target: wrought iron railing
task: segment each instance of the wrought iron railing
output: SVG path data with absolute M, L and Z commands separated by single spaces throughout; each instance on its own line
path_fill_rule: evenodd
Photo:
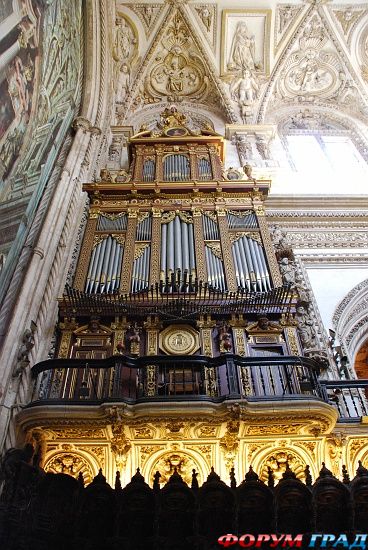
M 300 399 L 304 397 L 327 400 L 326 390 L 318 382 L 318 365 L 308 358 L 287 356 L 279 357 L 246 358 L 230 354 L 224 354 L 216 358 L 209 358 L 202 356 L 149 356 L 137 358 L 122 356 L 115 356 L 105 360 L 55 359 L 36 364 L 31 371 L 36 380 L 32 402 L 86 402 L 91 403 L 120 400 L 130 402 L 143 402 L 149 400 L 183 400 L 187 401 L 200 400 L 221 401 L 226 399 L 269 400 L 278 400 L 286 398 Z
M 337 408 L 339 415 L 339 420 L 346 422 L 359 420 L 364 417 L 368 417 L 368 379 L 362 379 L 358 380 L 342 380 L 338 381 L 328 380 L 320 380 L 321 386 L 326 395 L 329 402 Z

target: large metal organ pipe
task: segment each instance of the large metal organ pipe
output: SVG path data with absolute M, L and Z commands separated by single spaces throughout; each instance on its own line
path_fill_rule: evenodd
M 137 225 L 136 234 L 136 239 L 134 259 L 132 273 L 131 291 L 134 293 L 146 289 L 149 285 L 150 266 L 151 246 L 152 218 L 148 213 L 145 213 Z
M 123 247 L 113 236 L 109 235 L 94 247 L 89 265 L 85 289 L 86 292 L 92 294 L 113 293 L 118 290 L 120 282 L 120 274 L 123 255 Z
M 170 281 L 173 274 L 177 275 L 179 271 L 182 279 L 185 272 L 194 276 L 196 267 L 195 260 L 194 237 L 194 232 L 193 223 L 188 219 L 184 221 L 178 214 L 174 218 L 170 217 L 167 221 L 163 218 L 161 233 L 161 278 L 164 282 L 168 278 Z
M 233 241 L 232 250 L 238 286 L 254 291 L 266 291 L 272 288 L 266 260 L 263 248 L 259 242 L 251 237 L 244 235 Z
M 166 156 L 163 162 L 163 177 L 164 181 L 172 182 L 177 181 L 186 181 L 190 180 L 190 163 L 189 159 L 186 155 L 178 154 L 171 154 Z

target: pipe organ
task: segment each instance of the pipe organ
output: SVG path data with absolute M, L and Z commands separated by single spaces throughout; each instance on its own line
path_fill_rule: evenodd
M 91 317 L 98 317 L 111 331 L 111 348 L 133 354 L 204 354 L 217 355 L 231 350 L 245 355 L 254 353 L 258 335 L 247 338 L 246 323 L 255 322 L 258 316 L 276 312 L 285 316 L 292 305 L 292 297 L 287 289 L 275 288 L 271 266 L 276 266 L 269 235 L 262 219 L 262 203 L 268 191 L 269 182 L 250 179 L 240 169 L 223 170 L 224 139 L 210 129 L 191 131 L 176 110 L 167 110 L 163 115 L 160 127 L 153 131 L 144 130 L 130 139 L 130 157 L 132 161 L 128 172 L 108 172 L 105 168 L 101 172 L 102 181 L 84 185 L 91 198 L 90 215 L 77 268 L 78 287 L 69 289 L 63 303 L 67 311 L 83 310 L 84 322 L 89 323 Z M 267 343 L 276 346 L 277 353 L 288 345 L 280 330 L 267 338 Z M 203 315 L 208 316 L 208 328 L 199 335 L 199 327 Z M 164 334 L 167 329 L 170 337 L 165 341 Z M 237 329 L 230 329 L 236 318 Z

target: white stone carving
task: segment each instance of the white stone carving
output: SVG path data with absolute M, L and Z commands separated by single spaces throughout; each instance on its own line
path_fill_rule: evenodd
M 304 7 L 287 4 L 282 4 L 277 7 L 276 15 L 275 30 L 275 42 L 276 50 L 278 50 L 280 44 L 288 33 L 289 29 L 293 26 L 292 23 L 296 20 L 298 16 Z
M 321 98 L 327 98 L 335 95 L 340 86 L 341 82 L 340 74 L 343 70 L 340 60 L 328 36 L 328 33 L 319 17 L 316 14 L 304 28 L 296 46 L 297 50 L 292 52 L 285 63 L 278 86 L 278 91 L 281 96 L 285 98 L 303 97 L 307 99 L 314 96 Z
M 151 4 L 138 4 L 135 3 L 131 4 L 122 4 L 133 11 L 139 18 L 143 25 L 145 31 L 146 37 L 150 36 L 155 27 L 162 12 L 164 5 L 155 3 Z
M 217 30 L 217 6 L 214 4 L 194 4 L 189 6 L 191 10 L 194 14 L 196 19 L 203 30 L 203 34 L 206 40 L 214 51 L 216 46 Z

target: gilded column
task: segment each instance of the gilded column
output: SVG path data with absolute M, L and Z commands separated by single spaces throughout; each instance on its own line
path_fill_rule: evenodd
M 189 147 L 190 162 L 191 170 L 191 179 L 193 180 L 197 180 L 199 179 L 198 166 L 198 161 L 195 147 Z
M 152 318 L 150 315 L 144 325 L 146 330 L 147 340 L 146 354 L 149 356 L 157 356 L 159 352 L 158 344 L 158 340 L 160 324 L 158 317 Z M 157 391 L 157 367 L 154 365 L 147 365 L 146 370 L 146 376 L 145 391 L 147 396 L 152 397 L 156 395 Z
M 237 289 L 236 278 L 232 254 L 232 244 L 229 236 L 227 220 L 226 219 L 226 211 L 221 209 L 217 211 L 218 220 L 218 224 L 221 242 L 221 245 L 224 263 L 224 267 L 228 289 L 235 292 Z
M 156 167 L 155 182 L 160 184 L 163 180 L 163 156 L 164 150 L 162 145 L 158 145 L 156 148 Z
M 218 154 L 217 148 L 213 146 L 209 146 L 209 152 L 210 156 L 213 175 L 213 179 L 215 180 L 219 180 L 223 179 L 222 176 L 223 168 L 221 164 L 220 158 Z
M 247 356 L 246 347 L 246 343 L 244 327 L 245 323 L 242 315 L 237 316 L 233 315 L 230 324 L 233 332 L 234 352 L 236 355 L 243 356 Z M 251 395 L 252 392 L 251 387 L 251 373 L 249 367 L 239 366 L 240 378 L 242 386 L 242 390 L 245 395 Z
M 74 281 L 74 288 L 80 290 L 84 290 L 90 260 L 93 248 L 94 237 L 96 229 L 99 212 L 97 211 L 90 211 L 82 244 L 77 266 L 76 273 Z
M 200 330 L 201 352 L 204 356 L 213 357 L 213 343 L 212 334 L 213 328 L 216 324 L 216 322 L 212 320 L 210 315 L 205 316 L 201 314 L 199 321 L 197 321 L 197 326 Z M 218 386 L 217 382 L 216 369 L 213 367 L 205 367 L 205 382 L 206 394 L 213 397 L 218 395 Z
M 202 213 L 198 208 L 193 208 L 192 212 L 193 214 L 194 235 L 195 249 L 196 258 L 197 276 L 198 280 L 205 282 L 208 280 L 205 258 L 204 238 L 202 220 Z
M 128 209 L 128 221 L 125 241 L 124 254 L 122 265 L 121 274 L 120 292 L 125 293 L 130 291 L 131 273 L 134 260 L 134 256 L 135 248 L 134 246 L 136 233 L 138 210 Z
M 258 202 L 254 204 L 254 207 L 258 222 L 263 244 L 264 249 L 271 275 L 272 281 L 275 287 L 281 286 L 283 283 L 274 249 L 265 215 L 264 205 Z
M 150 284 L 154 284 L 160 281 L 160 258 L 161 246 L 160 248 L 161 240 L 161 222 L 162 210 L 153 207 L 152 212 L 152 227 L 151 248 L 150 271 Z
M 134 173 L 133 180 L 136 181 L 141 181 L 143 178 L 142 174 L 143 172 L 143 151 L 142 147 L 138 146 L 137 145 L 136 152 L 136 156 L 134 168 Z

